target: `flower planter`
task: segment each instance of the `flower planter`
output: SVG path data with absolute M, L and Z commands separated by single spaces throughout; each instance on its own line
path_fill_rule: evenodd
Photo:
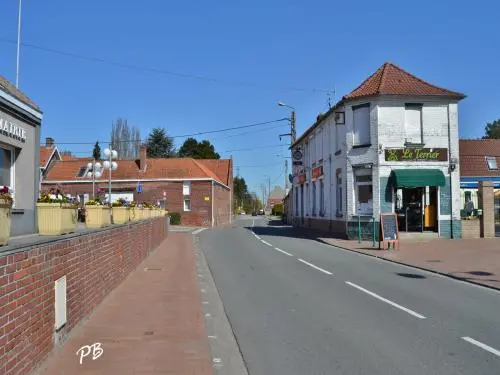
M 151 212 L 152 210 L 148 208 L 144 208 L 143 211 L 143 219 L 147 219 L 151 218 Z
M 134 217 L 134 221 L 139 221 L 143 220 L 143 209 L 138 207 L 135 207 L 133 211 L 134 211 L 133 213 Z
M 64 219 L 69 211 L 63 213 L 63 209 L 60 203 L 37 203 L 37 213 L 38 231 L 40 235 L 48 235 L 46 236 L 60 235 L 64 234 L 67 229 L 64 224 Z
M 98 228 L 102 228 L 111 224 L 110 212 L 110 208 L 106 206 L 92 205 L 88 205 L 84 208 L 86 208 L 86 224 L 87 228 L 93 229 Z
M 74 205 L 68 204 L 63 204 L 61 205 L 62 211 L 62 227 L 63 233 L 72 233 L 76 231 L 77 223 L 77 209 Z
M 113 223 L 116 224 L 123 224 L 128 223 L 131 219 L 130 220 L 131 215 L 131 211 L 129 207 L 113 207 L 112 209 Z
M 10 234 L 11 220 L 11 211 L 12 203 L 9 201 L 0 198 L 0 246 L 7 245 Z

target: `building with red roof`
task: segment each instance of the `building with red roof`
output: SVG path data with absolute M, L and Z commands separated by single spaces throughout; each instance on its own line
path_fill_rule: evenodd
M 399 230 L 458 239 L 461 235 L 460 206 L 460 175 L 458 133 L 458 103 L 465 95 L 430 83 L 406 71 L 392 63 L 386 62 L 378 69 L 325 113 L 318 115 L 315 122 L 292 144 L 293 172 L 293 190 L 290 196 L 294 225 L 323 230 L 342 237 L 357 238 L 360 226 L 362 238 L 371 239 L 375 229 L 375 235 L 378 239 L 382 233 L 378 231 L 382 215 L 387 215 L 398 224 Z M 395 225 L 385 231 L 383 236 L 393 239 Z
M 231 206 L 233 179 L 232 159 L 204 160 L 188 158 L 148 158 L 146 146 L 142 146 L 140 150 L 140 157 L 136 160 L 117 160 L 118 168 L 111 172 L 112 182 L 111 201 L 121 198 L 129 200 L 158 204 L 167 208 L 170 213 L 178 212 L 181 217 L 181 224 L 197 226 L 219 226 L 229 224 L 231 220 Z M 42 189 L 48 189 L 55 186 L 59 186 L 70 195 L 79 197 L 82 202 L 92 198 L 92 179 L 87 176 L 90 170 L 87 165 L 93 158 L 80 158 L 71 160 L 56 160 L 48 170 L 45 178 L 42 182 Z M 109 170 L 103 170 L 102 177 L 95 179 L 95 193 L 108 191 Z

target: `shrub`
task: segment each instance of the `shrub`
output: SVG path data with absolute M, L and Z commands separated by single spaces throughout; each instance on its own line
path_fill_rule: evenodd
M 284 213 L 283 204 L 275 204 L 272 209 L 272 215 L 280 216 Z
M 180 225 L 181 223 L 181 217 L 180 213 L 171 213 L 169 214 L 170 218 L 170 224 L 173 225 Z

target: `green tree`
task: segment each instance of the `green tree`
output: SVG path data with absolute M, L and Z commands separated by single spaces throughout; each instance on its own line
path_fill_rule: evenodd
M 203 140 L 202 142 L 198 142 L 195 138 L 188 138 L 183 144 L 179 150 L 178 155 L 180 157 L 189 157 L 197 159 L 220 159 L 220 154 L 216 153 L 213 145 L 207 140 Z
M 101 158 L 101 149 L 99 143 L 100 142 L 96 142 L 93 150 L 93 154 L 92 154 L 94 159 L 96 160 L 100 160 Z
M 500 139 L 500 119 L 498 119 L 491 123 L 487 123 L 485 127 L 485 135 L 482 139 Z
M 149 158 L 168 158 L 175 157 L 176 153 L 173 138 L 169 137 L 165 129 L 161 128 L 154 128 L 149 135 L 146 145 L 147 145 L 147 153 Z

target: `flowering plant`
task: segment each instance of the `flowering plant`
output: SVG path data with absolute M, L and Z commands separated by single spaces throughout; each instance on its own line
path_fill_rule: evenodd
M 0 186 L 0 200 L 4 200 L 5 201 L 9 204 L 12 205 L 13 201 L 10 188 L 7 186 Z
M 119 198 L 118 200 L 112 203 L 112 207 L 129 207 L 129 203 L 126 199 L 122 198 Z
M 39 203 L 70 203 L 70 198 L 64 193 L 60 187 L 54 187 L 41 194 L 37 201 Z

